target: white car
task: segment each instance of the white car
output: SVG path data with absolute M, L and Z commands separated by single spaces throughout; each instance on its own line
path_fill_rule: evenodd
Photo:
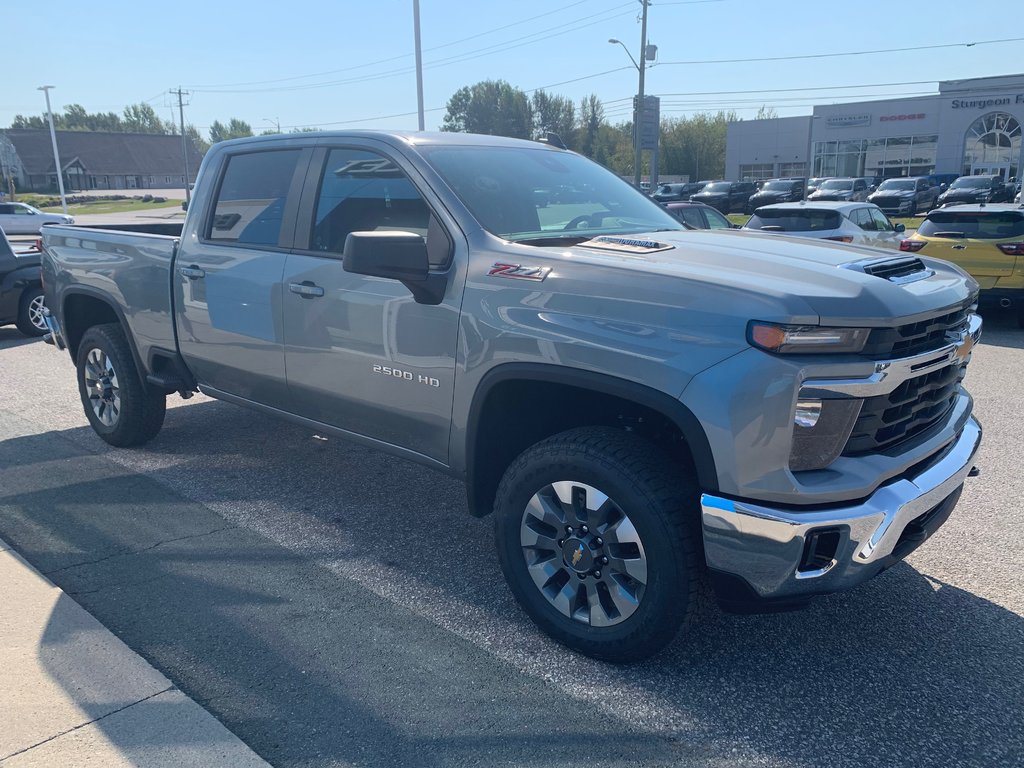
M 4 203 L 0 201 L 0 227 L 6 234 L 39 234 L 43 225 L 52 223 L 63 224 L 74 224 L 74 218 L 68 215 L 45 213 L 28 204 L 15 202 Z
M 777 232 L 795 236 L 814 238 L 894 249 L 898 249 L 900 241 L 904 238 L 905 227 L 902 223 L 894 225 L 875 204 L 854 202 L 806 201 L 770 205 L 757 208 L 742 229 L 766 232 Z

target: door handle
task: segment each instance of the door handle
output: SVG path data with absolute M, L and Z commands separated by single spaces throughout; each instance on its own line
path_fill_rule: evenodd
M 964 250 L 966 249 L 966 245 L 958 244 L 957 245 L 953 245 L 952 248 L 956 250 Z
M 289 290 L 303 298 L 312 298 L 324 296 L 324 289 L 308 281 L 300 283 L 289 283 Z
M 195 264 L 187 267 L 179 267 L 179 273 L 183 276 L 191 280 L 194 280 L 205 277 L 205 271 L 197 266 Z

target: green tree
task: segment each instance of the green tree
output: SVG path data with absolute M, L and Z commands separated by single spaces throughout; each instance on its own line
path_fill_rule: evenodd
M 190 140 L 199 152 L 204 155 L 210 147 L 210 143 L 203 138 L 196 126 L 192 124 L 187 124 L 185 130 L 186 138 Z
M 504 81 L 492 81 L 488 80 L 459 89 L 449 100 L 442 126 L 442 131 L 465 132 L 523 138 L 531 138 L 533 117 L 530 102 L 525 92 Z
M 541 89 L 534 93 L 532 99 L 532 109 L 535 132 L 538 136 L 550 131 L 558 135 L 570 149 L 575 145 L 575 132 L 576 124 L 574 103 L 569 99 L 561 96 L 552 95 Z
M 167 134 L 172 133 L 149 104 L 143 103 L 128 105 L 123 112 L 122 123 L 124 131 L 134 133 Z
M 593 159 L 597 159 L 595 152 L 600 128 L 605 122 L 604 112 L 602 103 L 596 94 L 591 94 L 581 101 L 576 145 L 581 153 Z
M 217 120 L 212 123 L 209 130 L 210 142 L 211 144 L 226 140 L 252 136 L 254 135 L 250 124 L 242 120 L 232 117 L 226 125 Z

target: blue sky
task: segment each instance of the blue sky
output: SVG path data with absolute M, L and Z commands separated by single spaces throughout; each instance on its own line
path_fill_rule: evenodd
M 0 125 L 7 126 L 15 113 L 40 114 L 46 105 L 37 85 L 49 84 L 55 110 L 74 102 L 91 111 L 121 111 L 126 104 L 148 100 L 165 119 L 173 115 L 167 89 L 181 85 L 192 91 L 185 119 L 205 132 L 214 119 L 243 118 L 258 130 L 275 124 L 329 128 L 416 128 L 416 101 L 413 50 L 412 0 L 307 0 L 303 3 L 215 2 L 140 3 L 105 0 L 94 4 L 63 2 L 18 4 L 4 43 L 7 74 L 0 96 Z M 935 92 L 935 81 L 1024 72 L 1024 41 L 966 47 L 959 44 L 1024 36 L 1020 0 L 994 0 L 978 6 L 946 0 L 915 4 L 875 1 L 653 0 L 649 13 L 649 39 L 659 47 L 658 62 L 647 74 L 647 92 L 663 95 L 663 116 L 731 108 L 750 119 L 762 103 L 774 107 L 780 115 L 809 114 L 812 104 Z M 615 36 L 639 56 L 639 0 L 520 0 L 516 3 L 421 0 L 425 108 L 442 108 L 455 89 L 485 79 L 504 79 L 525 90 L 543 87 L 576 100 L 596 92 L 612 120 L 628 119 L 629 99 L 636 89 L 636 72 L 623 49 L 606 41 Z M 957 47 L 775 62 L 670 63 L 867 51 L 949 44 Z M 439 127 L 444 109 L 426 112 L 427 129 Z

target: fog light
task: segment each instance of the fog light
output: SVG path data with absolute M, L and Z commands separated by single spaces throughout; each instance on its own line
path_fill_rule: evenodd
M 821 414 L 822 406 L 822 400 L 809 399 L 797 401 L 794 420 L 797 426 L 805 428 L 811 428 L 816 425 Z
M 837 399 L 823 400 L 800 398 L 794 414 L 793 439 L 789 463 L 791 470 L 798 471 L 820 469 L 826 467 L 838 458 L 844 449 L 859 415 L 863 401 L 856 399 Z

